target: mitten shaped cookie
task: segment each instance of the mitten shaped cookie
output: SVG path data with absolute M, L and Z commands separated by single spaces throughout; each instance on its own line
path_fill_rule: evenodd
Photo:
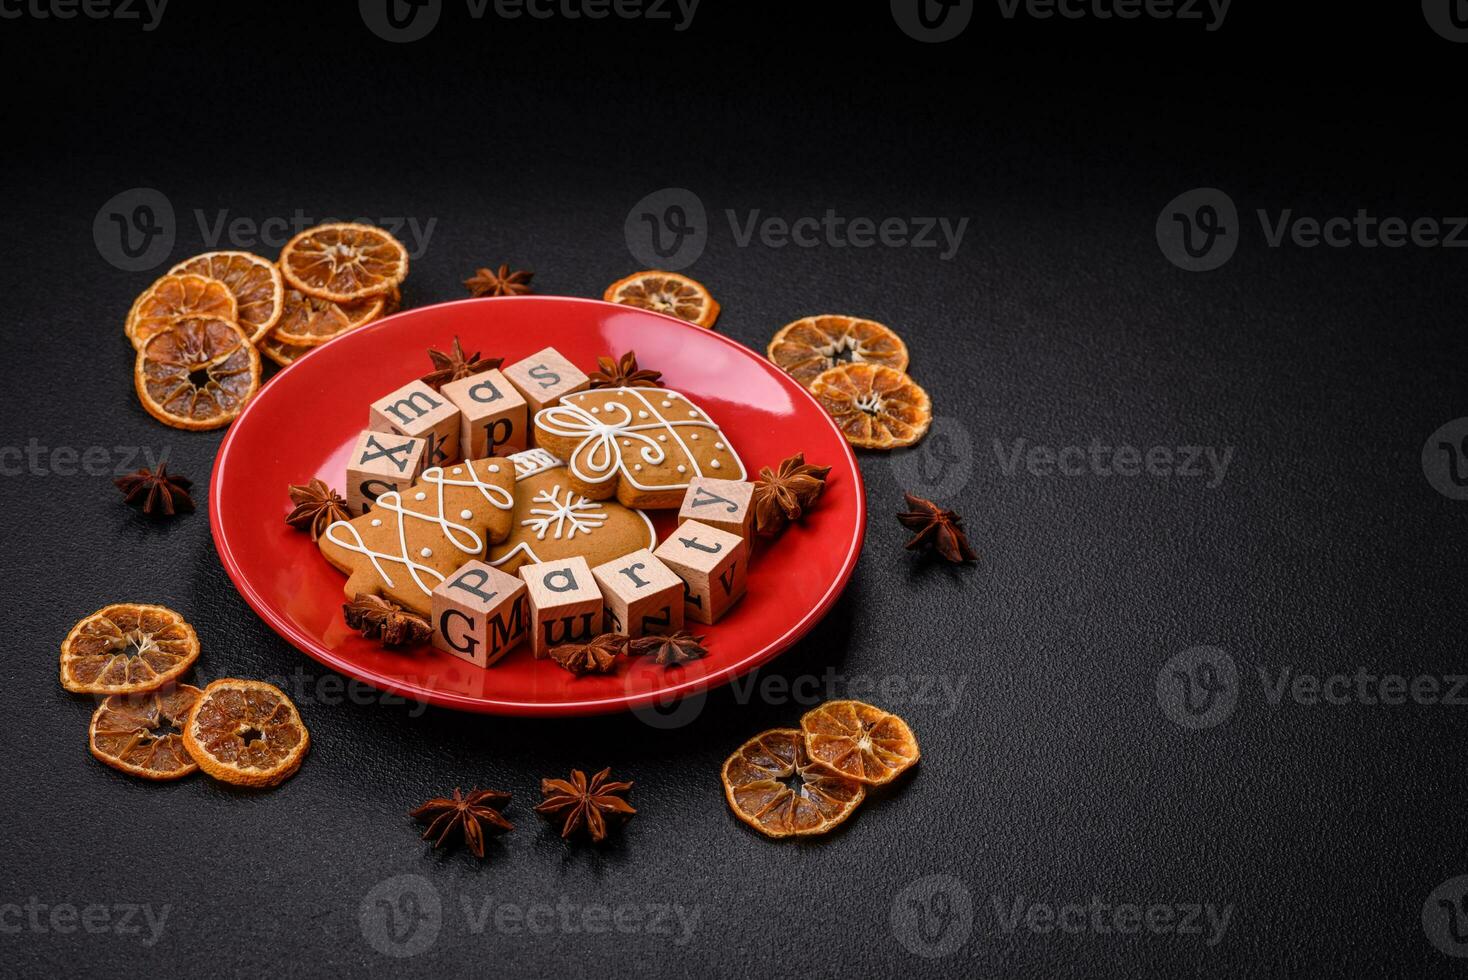
M 513 574 L 522 564 L 554 562 L 574 557 L 584 557 L 589 565 L 597 565 L 657 544 L 654 528 L 646 514 L 613 501 L 592 500 L 577 492 L 565 464 L 540 447 L 508 457 L 518 473 L 509 536 L 489 549 L 488 564 Z
M 514 500 L 515 466 L 509 459 L 492 458 L 427 469 L 408 489 L 381 494 L 370 512 L 354 519 L 332 523 L 317 543 L 329 562 L 349 575 L 343 592 L 350 598 L 362 593 L 382 595 L 426 617 L 431 609 L 431 592 L 449 575 L 469 561 L 483 557 L 489 544 L 503 540 L 509 532 Z
M 745 479 L 746 470 L 724 434 L 701 408 L 677 392 L 661 389 L 626 387 L 593 390 L 566 395 L 560 403 L 535 413 L 534 428 L 537 445 L 566 461 L 572 489 L 594 501 L 614 497 L 625 506 L 644 509 L 678 507 L 692 478 L 704 476 L 736 481 Z

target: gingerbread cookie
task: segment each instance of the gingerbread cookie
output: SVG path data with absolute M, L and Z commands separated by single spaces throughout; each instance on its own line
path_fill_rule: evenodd
M 565 396 L 560 403 L 537 412 L 534 421 L 535 442 L 566 462 L 573 489 L 594 501 L 614 497 L 625 506 L 637 508 L 679 507 L 691 479 L 704 476 L 736 481 L 745 479 L 746 469 L 720 429 L 699 406 L 675 391 L 652 388 L 620 387 L 575 393 Z
M 509 536 L 489 549 L 488 564 L 513 574 L 523 564 L 553 562 L 573 557 L 584 557 L 589 565 L 598 565 L 638 550 L 655 547 L 656 534 L 646 514 L 613 501 L 593 501 L 575 490 L 572 478 L 564 463 L 541 447 L 509 456 L 516 469 L 515 501 Z
M 317 543 L 327 560 L 350 576 L 343 590 L 350 599 L 360 593 L 380 594 L 424 616 L 430 612 L 432 591 L 449 575 L 471 560 L 481 558 L 489 544 L 503 540 L 509 532 L 514 499 L 515 467 L 509 459 L 492 458 L 427 469 L 410 487 L 381 494 L 368 514 L 329 525 Z

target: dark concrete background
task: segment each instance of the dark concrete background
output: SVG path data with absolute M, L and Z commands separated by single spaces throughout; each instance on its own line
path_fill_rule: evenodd
M 1414 3 L 1378 13 L 1314 13 L 1239 2 L 1217 31 L 1189 21 L 1006 18 L 984 5 L 955 41 L 922 45 L 899 30 L 885 4 L 709 2 L 683 32 L 664 21 L 475 18 L 451 2 L 428 37 L 401 45 L 376 38 L 353 4 L 177 3 L 150 32 L 124 19 L 4 19 L 5 153 L 3 493 L 15 512 L 3 542 L 11 648 L 0 664 L 6 858 L 0 865 L 0 973 L 555 975 L 1032 976 L 1422 974 L 1455 966 L 1439 886 L 1468 871 L 1461 821 L 1461 705 L 1367 703 L 1388 673 L 1448 691 L 1462 662 L 1464 502 L 1435 491 L 1421 460 L 1430 435 L 1463 415 L 1462 253 L 1443 247 L 1271 247 L 1257 216 L 1441 218 L 1462 214 L 1460 86 L 1467 47 L 1438 37 Z M 636 201 L 670 186 L 690 189 L 706 208 L 705 250 L 690 268 L 724 303 L 719 330 L 757 349 L 786 321 L 815 311 L 859 312 L 899 329 L 941 418 L 937 437 L 915 454 L 862 457 L 872 521 L 858 573 L 836 611 L 805 641 L 746 683 L 669 715 L 519 722 L 396 704 L 335 678 L 271 633 L 236 595 L 215 557 L 204 512 L 158 526 L 122 507 L 106 473 L 71 472 L 55 448 L 164 452 L 204 495 L 218 436 L 164 429 L 137 406 L 121 324 L 131 299 L 169 263 L 205 248 L 222 217 L 225 242 L 274 255 L 280 219 L 362 216 L 419 223 L 407 306 L 458 298 L 475 266 L 503 261 L 535 270 L 537 291 L 589 296 L 637 266 L 622 227 Z M 84 749 L 91 702 L 56 684 L 56 646 L 77 618 L 119 598 L 163 602 L 187 614 L 205 644 L 196 675 L 274 678 L 295 696 L 314 740 L 302 773 L 273 793 L 239 794 L 201 777 L 150 787 L 102 767 Z M 860 694 L 903 713 L 923 741 L 922 766 L 831 837 L 802 844 L 766 842 L 734 821 L 718 792 L 718 763 L 746 737 L 840 694 Z M 959 249 L 741 245 L 727 218 L 821 216 L 969 219 Z M 633 780 L 638 817 L 602 849 L 566 846 L 529 811 L 541 776 L 606 765 Z M 516 830 L 483 862 L 421 845 L 407 809 L 458 784 L 510 790 Z M 1192 187 L 1219 187 L 1237 207 L 1236 254 L 1215 272 L 1187 272 L 1168 260 L 1154 232 L 1165 204 Z M 92 225 L 104 203 L 134 187 L 156 189 L 174 210 L 175 244 L 152 268 L 128 271 Z M 893 516 L 904 487 L 927 491 L 964 514 L 982 562 L 962 572 L 912 561 Z M 1232 452 L 1222 477 L 1104 473 L 1067 452 L 1074 476 L 1046 470 L 1043 453 L 1094 444 Z M 1210 714 L 1188 715 L 1174 669 L 1196 679 L 1197 646 L 1225 673 Z M 1176 933 L 1193 906 L 1228 917 L 1226 927 Z M 1451 489 L 1441 451 L 1428 447 L 1434 477 Z M 1343 703 L 1310 703 L 1308 676 Z M 1152 921 L 1125 934 L 1128 905 Z M 1007 470 L 1015 445 L 1041 455 Z

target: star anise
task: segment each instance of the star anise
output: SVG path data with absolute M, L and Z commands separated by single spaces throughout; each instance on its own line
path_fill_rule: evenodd
M 350 520 L 346 502 L 337 492 L 320 479 L 313 479 L 306 485 L 289 485 L 289 495 L 295 507 L 284 520 L 298 530 L 308 530 L 313 541 L 317 540 L 329 525 L 339 520 Z
M 543 778 L 541 788 L 544 801 L 535 807 L 536 812 L 553 821 L 561 821 L 561 837 L 568 837 L 579 828 L 584 828 L 594 842 L 601 842 L 608 834 L 608 816 L 629 818 L 637 812 L 620 795 L 630 790 L 633 782 L 611 782 L 609 767 L 594 775 L 589 782 L 581 770 L 572 770 L 569 780 Z
M 133 506 L 139 506 L 144 514 L 152 515 L 159 512 L 167 516 L 194 511 L 195 506 L 187 490 L 192 486 L 192 481 L 180 475 L 168 475 L 166 463 L 159 463 L 156 472 L 141 468 L 133 473 L 116 478 L 113 483 L 122 491 L 126 503 Z
M 470 851 L 478 858 L 484 858 L 485 833 L 502 833 L 512 830 L 514 826 L 499 812 L 510 802 L 511 794 L 488 790 L 472 789 L 466 797 L 456 786 L 452 798 L 432 798 L 408 814 L 415 819 L 429 823 L 421 838 L 425 840 L 433 838 L 433 847 L 442 847 L 457 830 Z
M 591 388 L 632 387 L 660 387 L 661 372 L 653 370 L 639 368 L 634 351 L 628 351 L 617 361 L 605 356 L 598 356 L 599 370 L 590 374 Z
M 976 561 L 977 557 L 963 532 L 961 519 L 954 511 L 941 508 L 933 502 L 909 493 L 904 493 L 908 511 L 899 513 L 896 518 L 907 528 L 918 533 L 904 545 L 908 549 L 933 548 L 947 561 L 957 563 Z
M 591 673 L 608 673 L 614 671 L 617 657 L 628 649 L 629 637 L 623 634 L 607 633 L 596 637 L 587 643 L 575 643 L 556 646 L 549 651 L 550 658 L 567 670 L 576 675 Z
M 455 335 L 452 352 L 446 353 L 430 347 L 427 352 L 436 370 L 419 379 L 435 390 L 439 390 L 447 383 L 500 367 L 503 362 L 502 358 L 482 359 L 479 351 L 470 356 L 466 356 L 459 337 Z
M 631 641 L 629 648 L 630 654 L 636 656 L 646 655 L 652 656 L 657 664 L 664 666 L 673 666 L 692 660 L 701 658 L 707 654 L 707 650 L 702 644 L 703 637 L 693 635 L 686 631 L 680 631 L 670 635 L 648 635 Z
M 343 615 L 348 628 L 361 632 L 365 638 L 379 640 L 384 647 L 403 648 L 421 645 L 431 638 L 432 628 L 427 620 L 379 596 L 361 593 L 351 602 L 343 605 Z
M 497 272 L 489 268 L 479 268 L 474 276 L 463 282 L 473 297 L 522 295 L 532 293 L 530 284 L 534 273 L 527 270 L 519 270 L 511 272 L 508 264 L 501 264 Z
M 814 505 L 824 489 L 826 479 L 831 467 L 806 464 L 802 453 L 798 453 L 781 462 L 774 471 L 769 467 L 762 468 L 752 494 L 755 527 L 758 532 L 765 535 L 775 535 L 781 532 L 789 522 L 797 520 Z

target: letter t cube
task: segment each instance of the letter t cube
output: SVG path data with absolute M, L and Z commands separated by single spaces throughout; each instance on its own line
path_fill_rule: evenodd
M 745 594 L 748 562 L 748 545 L 742 538 L 691 519 L 683 523 L 653 552 L 685 582 L 685 616 L 701 623 L 714 623 Z

